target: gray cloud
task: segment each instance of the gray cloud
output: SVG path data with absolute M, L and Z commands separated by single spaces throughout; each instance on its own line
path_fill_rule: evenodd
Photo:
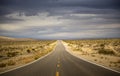
M 58 10 L 56 9 L 61 10 L 61 9 L 64 10 L 62 9 L 69 10 L 73 10 L 73 8 L 80 12 L 80 11 L 83 12 L 84 13 L 89 11 L 89 12 L 92 12 L 93 11 L 94 13 L 98 11 L 98 9 L 105 9 L 105 10 L 107 9 L 120 10 L 120 1 L 118 0 L 34 0 L 36 1 L 32 0 L 25 0 L 27 1 L 21 0 L 11 0 L 13 1 L 7 0 L 0 0 L 0 6 L 2 11 L 1 14 L 6 14 L 16 11 L 22 12 L 26 12 L 28 14 L 29 11 L 29 14 L 33 15 L 37 13 L 37 12 L 48 11 L 52 10 L 54 12 L 53 10 Z M 94 9 L 91 11 L 90 10 L 90 9 Z M 79 9 L 80 7 L 80 10 Z
M 52 39 L 52 38 L 56 39 L 65 38 L 92 38 L 119 37 L 120 31 L 120 0 L 24 0 L 0 0 L 0 35 L 10 36 L 19 37 L 23 37 L 42 38 L 48 38 Z M 5 29 L 8 28 L 10 29 Z

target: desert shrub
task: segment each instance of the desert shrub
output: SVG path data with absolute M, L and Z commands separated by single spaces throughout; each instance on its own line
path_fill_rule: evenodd
M 116 62 L 119 63 L 120 63 L 120 59 Z
M 35 51 L 34 47 L 32 50 Z
M 47 43 L 47 45 L 50 45 L 50 43 Z
M 97 59 L 94 59 L 94 61 L 97 61 Z
M 31 50 L 29 49 L 27 49 L 27 53 L 31 53 Z
M 1 58 L 4 56 L 0 55 L 0 59 Z
M 95 57 L 95 55 L 93 54 L 90 56 Z
M 17 63 L 15 61 L 11 60 L 9 60 L 7 64 L 8 66 L 15 65 Z
M 105 57 L 102 57 L 104 56 L 100 57 L 102 59 Z
M 38 54 L 34 56 L 34 58 L 36 61 L 39 57 L 40 58 L 41 55 L 38 55 Z
M 69 46 L 71 46 L 70 42 L 68 45 Z
M 111 55 L 114 55 L 115 54 L 112 50 L 108 49 L 101 49 L 97 52 L 100 54 L 104 54 L 109 55 L 107 54 Z
M 37 56 L 33 58 L 35 59 L 36 60 L 40 57 Z
M 104 44 L 100 44 L 101 47 L 104 47 L 106 45 Z
M 80 48 L 76 48 L 75 51 L 78 51 L 79 49 Z
M 78 45 L 81 47 L 83 47 L 83 45 L 81 44 Z
M 113 65 L 109 64 L 109 68 L 110 67 Z
M 43 48 L 42 44 L 40 47 L 41 48 Z
M 13 57 L 17 55 L 18 55 L 19 52 L 8 52 L 7 55 L 9 57 Z
M 6 63 L 0 63 L 0 67 L 3 68 L 1 67 L 6 67 Z
M 73 51 L 82 51 L 82 49 L 81 48 L 77 48 Z

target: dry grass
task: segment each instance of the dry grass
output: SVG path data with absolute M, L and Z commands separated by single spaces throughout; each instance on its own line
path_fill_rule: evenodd
M 96 63 L 99 64 L 106 66 L 112 69 L 114 69 L 118 71 L 120 71 L 120 39 L 100 39 L 96 40 L 64 40 L 64 44 L 71 49 L 70 53 L 71 52 L 77 56 L 83 57 L 84 58 L 88 60 Z
M 41 57 L 42 56 L 43 56 L 53 50 L 53 49 L 55 45 L 54 41 L 55 42 L 56 41 L 50 40 L 30 40 L 24 41 L 26 40 L 22 41 L 17 40 L 19 41 L 14 41 L 8 40 L 10 41 L 6 40 L 8 41 L 3 40 L 5 41 L 0 41 L 0 68 L 4 68 L 8 67 L 9 69 L 9 66 L 14 66 L 19 64 L 23 64 L 21 65 L 28 63 Z M 1 69 L 0 69 L 1 72 L 3 70 Z
M 91 50 L 91 53 L 96 53 L 108 55 L 111 55 L 120 56 L 120 39 L 101 39 L 97 40 L 66 40 L 64 41 L 68 43 L 68 46 L 70 46 L 74 48 L 75 49 L 77 50 L 75 51 L 82 51 L 80 50 L 85 51 L 89 53 L 90 53 L 88 50 Z

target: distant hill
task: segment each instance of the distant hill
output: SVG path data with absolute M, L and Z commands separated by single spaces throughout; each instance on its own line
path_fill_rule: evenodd
M 34 41 L 36 39 L 28 38 L 15 38 L 3 36 L 0 36 L 0 41 Z

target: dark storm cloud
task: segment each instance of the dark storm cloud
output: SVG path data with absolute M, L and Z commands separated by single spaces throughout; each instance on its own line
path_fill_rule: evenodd
M 74 13 L 78 13 L 91 14 L 89 13 L 94 14 L 108 14 L 110 13 L 115 14 L 119 14 L 120 12 L 120 0 L 24 0 L 26 1 L 22 0 L 0 0 L 0 17 L 1 15 L 0 19 L 2 23 L 3 20 L 3 22 L 7 22 L 4 16 L 11 13 L 18 12 L 21 14 L 21 15 L 18 16 L 20 16 L 23 15 L 20 13 L 25 13 L 26 16 L 29 16 L 36 15 L 41 12 L 49 12 L 49 16 L 62 15 L 62 16 L 67 14 Z M 119 18 L 115 16 L 114 16 L 113 18 Z M 11 19 L 10 21 L 14 20 L 15 19 Z
M 72 10 L 72 8 L 76 9 L 80 9 L 78 8 L 81 7 L 84 9 L 86 8 L 86 12 L 88 12 L 87 10 L 88 10 L 87 8 L 101 9 L 112 9 L 119 10 L 120 8 L 120 1 L 118 0 L 24 0 L 26 1 L 22 0 L 0 0 L 0 9 L 2 10 L 1 14 L 6 14 L 16 11 L 26 12 L 28 13 L 30 11 L 34 12 L 33 15 L 37 12 L 47 11 L 51 10 L 54 11 L 51 9 L 57 10 L 58 8 L 58 10 L 62 8 L 63 9 L 65 8 L 67 10 Z M 86 13 L 85 12 L 85 9 L 84 11 L 80 11 L 82 12 Z M 93 12 L 95 12 L 94 10 Z M 97 10 L 96 11 L 97 13 Z
M 80 6 L 80 7 L 88 7 L 88 8 L 103 8 L 103 9 L 109 9 L 110 8 L 110 9 L 119 9 L 120 5 L 119 4 L 120 1 L 119 0 L 75 0 L 74 2 L 73 0 L 70 0 L 70 3 L 67 4 L 67 3 L 69 0 L 67 0 L 67 2 L 66 3 L 64 2 L 63 3 L 65 3 L 65 6 L 66 4 L 70 6 Z M 63 0 L 64 1 L 64 0 Z

